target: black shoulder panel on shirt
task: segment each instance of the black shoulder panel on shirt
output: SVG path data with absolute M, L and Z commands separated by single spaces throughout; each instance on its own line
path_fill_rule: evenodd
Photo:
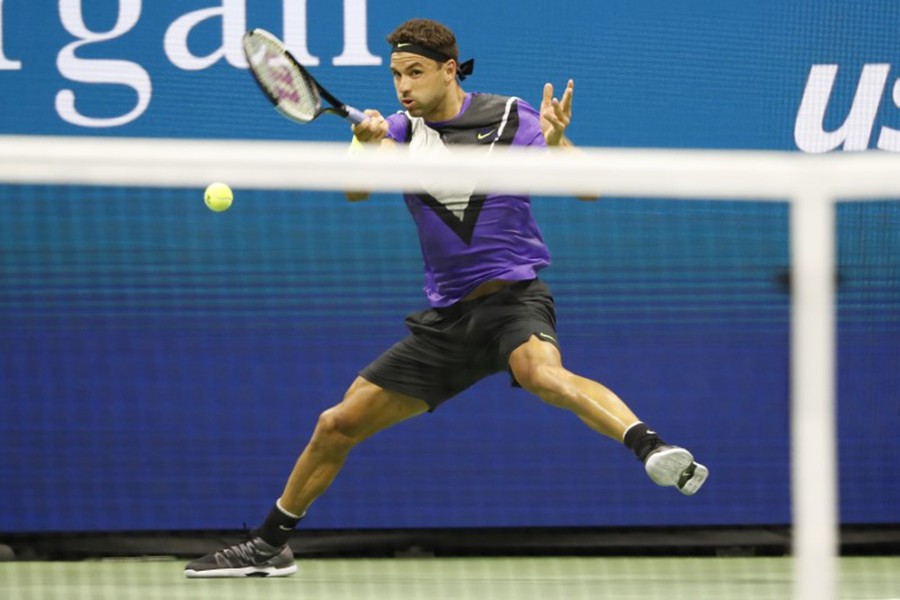
M 446 145 L 459 144 L 489 145 L 495 143 L 510 145 L 519 127 L 517 104 L 517 98 L 488 94 L 473 94 L 470 104 L 464 113 L 446 124 L 436 126 L 428 124 L 440 134 Z

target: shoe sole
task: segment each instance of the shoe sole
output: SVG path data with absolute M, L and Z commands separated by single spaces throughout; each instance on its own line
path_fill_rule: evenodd
M 266 567 L 262 568 L 256 567 L 230 568 L 202 570 L 198 571 L 191 569 L 187 569 L 183 572 L 187 578 L 229 578 L 252 577 L 283 577 L 290 576 L 296 573 L 297 569 L 297 565 L 293 564 L 289 566 L 280 568 L 272 567 Z
M 708 476 L 708 468 L 699 463 L 693 462 L 689 468 L 685 471 L 676 486 L 682 494 L 690 496 L 695 494 L 702 486 L 705 482 Z
M 695 462 L 691 453 L 683 448 L 674 447 L 661 450 L 650 455 L 645 462 L 645 469 L 648 475 L 658 486 L 675 487 L 684 495 L 693 495 L 701 488 L 708 476 L 708 470 L 705 466 Z

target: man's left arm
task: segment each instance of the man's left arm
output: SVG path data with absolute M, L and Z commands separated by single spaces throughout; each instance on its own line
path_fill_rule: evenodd
M 545 83 L 540 108 L 540 127 L 548 146 L 555 146 L 572 147 L 572 143 L 565 136 L 565 131 L 571 121 L 574 83 L 570 78 L 561 100 L 553 96 L 554 89 L 552 83 Z
M 543 91 L 543 95 L 539 113 L 541 130 L 548 146 L 577 150 L 576 146 L 565 135 L 565 131 L 571 121 L 572 113 L 572 103 L 574 87 L 574 81 L 570 79 L 560 100 L 553 96 L 553 87 L 551 83 L 545 83 Z M 599 195 L 582 195 L 576 197 L 580 200 L 597 200 Z

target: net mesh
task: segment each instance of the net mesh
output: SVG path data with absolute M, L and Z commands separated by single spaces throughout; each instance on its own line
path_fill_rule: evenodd
M 837 445 L 841 524 L 862 526 L 895 525 L 900 488 L 890 474 L 900 351 L 900 202 L 886 157 L 810 160 L 793 155 L 590 151 L 577 155 L 442 156 L 434 166 L 425 158 L 404 170 L 408 157 L 347 156 L 344 146 L 228 143 L 195 146 L 189 141 L 5 139 L 0 179 L 0 336 L 4 349 L 0 434 L 6 443 L 0 469 L 10 492 L 0 498 L 0 533 L 22 536 L 58 532 L 223 531 L 264 517 L 321 411 L 336 403 L 359 369 L 404 334 L 402 315 L 423 307 L 421 260 L 414 229 L 397 190 L 452 172 L 458 186 L 534 188 L 533 209 L 555 261 L 543 276 L 555 293 L 566 366 L 611 387 L 669 440 L 686 445 L 712 470 L 708 487 L 691 499 L 654 488 L 629 453 L 558 410 L 510 387 L 503 375 L 486 380 L 432 414 L 380 434 L 354 454 L 334 486 L 316 505 L 305 525 L 314 530 L 560 528 L 669 532 L 672 539 L 689 540 L 698 528 L 762 529 L 792 523 L 790 424 L 804 414 L 791 411 L 791 281 L 796 285 L 790 204 L 798 189 L 825 188 L 818 201 L 842 198 L 836 209 L 837 325 Z M 650 569 L 671 575 L 665 597 L 785 597 L 794 578 L 787 558 L 768 561 L 670 563 Z M 0 565 L 25 598 L 51 584 L 97 598 L 124 572 L 151 597 L 159 569 L 180 584 L 180 563 L 63 573 L 52 584 L 12 565 Z M 471 567 L 483 575 L 463 581 L 451 563 L 433 579 L 471 597 L 486 590 L 525 596 L 534 571 L 517 563 L 487 562 Z M 846 597 L 896 597 L 896 559 L 834 568 L 831 592 Z M 616 567 L 547 563 L 542 585 L 578 596 L 598 585 L 628 588 L 631 578 Z M 235 205 L 226 213 L 214 214 L 203 205 L 202 189 L 215 179 L 235 187 Z M 368 202 L 347 204 L 335 190 L 364 180 L 378 191 Z M 597 202 L 577 202 L 569 193 L 609 190 L 617 194 Z M 841 186 L 854 168 L 866 174 L 857 195 Z M 381 570 L 386 588 L 409 591 L 409 581 Z M 697 575 L 722 568 L 714 580 L 698 592 Z M 59 487 L 66 489 L 66 511 L 59 510 Z M 728 545 L 752 545 L 750 533 Z M 524 584 L 516 589 L 497 582 L 505 578 Z

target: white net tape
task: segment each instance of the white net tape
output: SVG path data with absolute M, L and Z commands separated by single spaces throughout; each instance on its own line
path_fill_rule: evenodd
M 345 144 L 285 142 L 0 136 L 0 181 L 18 182 L 205 187 L 210 181 L 224 180 L 234 187 L 269 189 L 294 189 L 395 191 L 420 187 L 425 180 L 436 185 L 473 187 L 479 190 L 506 190 L 552 195 L 592 194 L 611 196 L 799 201 L 814 194 L 849 200 L 895 197 L 900 189 L 900 156 L 880 152 L 816 155 L 781 152 L 623 149 L 583 149 L 577 152 L 545 152 L 516 148 L 495 148 L 490 157 L 476 149 L 456 148 L 452 156 L 396 153 L 363 153 L 349 156 Z

